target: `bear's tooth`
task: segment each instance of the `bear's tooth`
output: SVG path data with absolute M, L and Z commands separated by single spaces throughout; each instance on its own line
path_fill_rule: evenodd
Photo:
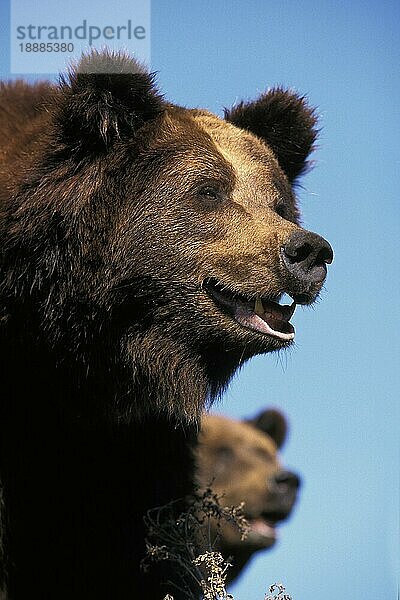
M 255 300 L 254 312 L 258 315 L 262 317 L 264 314 L 264 309 L 260 296 L 258 295 Z
M 281 305 L 282 315 L 285 320 L 289 321 L 290 319 L 293 315 L 295 311 L 296 307 L 296 303 L 295 301 L 290 305 Z

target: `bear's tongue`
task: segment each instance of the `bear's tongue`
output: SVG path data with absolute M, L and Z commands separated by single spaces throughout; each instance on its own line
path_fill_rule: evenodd
M 283 305 L 257 297 L 253 307 L 249 302 L 238 300 L 235 303 L 233 316 L 241 325 L 259 332 L 264 333 L 283 340 L 293 340 L 295 333 L 294 328 L 289 321 L 295 310 L 296 306 L 295 301 L 290 305 Z
M 295 311 L 296 305 L 295 301 L 290 305 L 281 305 L 258 295 L 254 301 L 229 290 L 217 280 L 212 278 L 204 281 L 204 287 L 216 303 L 220 307 L 225 309 L 240 325 L 260 333 L 267 334 L 280 340 L 289 341 L 293 339 L 295 332 L 294 328 L 289 321 Z

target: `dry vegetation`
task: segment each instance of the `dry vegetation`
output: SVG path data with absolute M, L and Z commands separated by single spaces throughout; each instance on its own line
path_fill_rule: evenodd
M 142 563 L 143 569 L 148 570 L 154 562 L 167 561 L 173 564 L 180 574 L 180 583 L 167 582 L 170 586 L 172 595 L 168 593 L 163 600 L 173 600 L 174 588 L 184 593 L 188 600 L 233 600 L 233 596 L 227 592 L 225 585 L 231 557 L 224 557 L 215 549 L 220 533 L 212 537 L 210 524 L 212 519 L 216 520 L 219 529 L 222 521 L 230 521 L 240 530 L 243 539 L 247 536 L 248 525 L 243 513 L 243 505 L 226 507 L 221 504 L 222 498 L 215 495 L 209 487 L 202 493 L 196 494 L 193 502 L 187 510 L 176 517 L 176 507 L 174 503 L 148 511 L 145 519 L 147 530 L 147 555 Z M 263 600 L 292 600 L 282 584 L 273 584 Z

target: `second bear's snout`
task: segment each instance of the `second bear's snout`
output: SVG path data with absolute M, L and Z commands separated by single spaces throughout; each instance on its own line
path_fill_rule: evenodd
M 286 268 L 296 279 L 306 283 L 320 283 L 325 279 L 327 272 L 326 265 L 331 263 L 333 259 L 333 251 L 329 243 L 323 238 L 317 234 L 303 230 L 296 230 L 289 238 L 281 249 L 281 255 Z

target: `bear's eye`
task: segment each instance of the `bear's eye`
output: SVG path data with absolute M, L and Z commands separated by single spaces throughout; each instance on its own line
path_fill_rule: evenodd
M 200 198 L 212 203 L 219 202 L 221 201 L 223 196 L 221 192 L 216 186 L 207 185 L 202 187 L 198 190 L 198 194 Z
M 225 461 L 232 460 L 234 456 L 234 454 L 233 450 L 229 446 L 221 445 L 216 448 L 216 453 L 218 457 L 219 460 Z

